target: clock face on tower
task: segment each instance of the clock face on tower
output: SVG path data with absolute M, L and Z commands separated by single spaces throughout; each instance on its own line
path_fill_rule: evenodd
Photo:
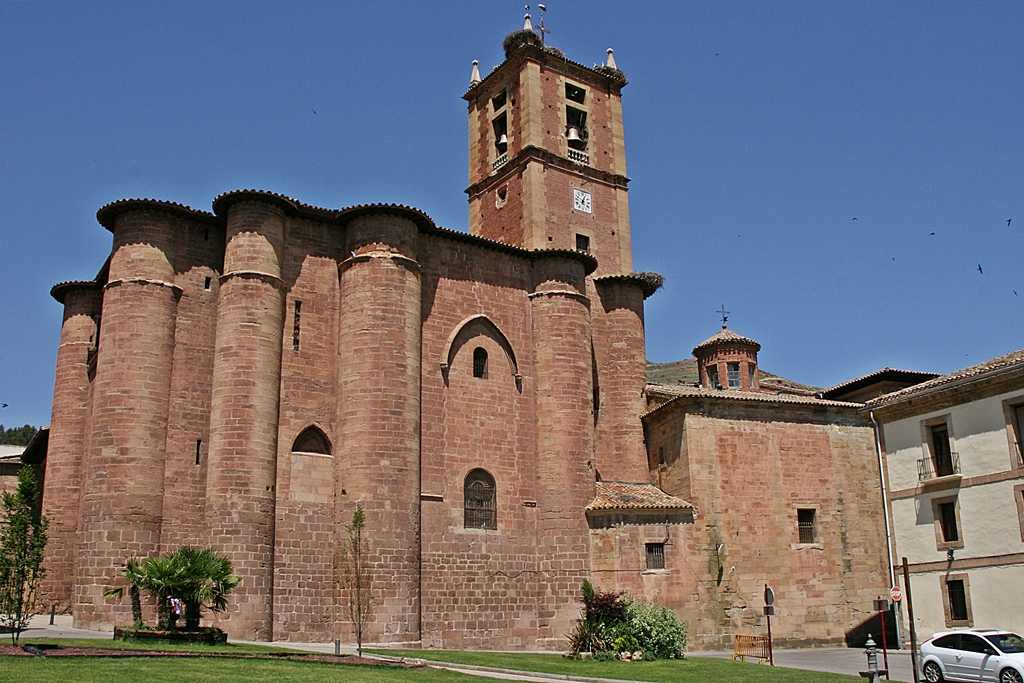
M 587 213 L 592 213 L 592 198 L 590 193 L 574 188 L 573 191 L 573 209 Z

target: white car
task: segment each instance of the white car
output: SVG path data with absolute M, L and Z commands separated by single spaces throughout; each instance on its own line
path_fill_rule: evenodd
M 1024 638 L 1013 633 L 995 630 L 965 630 L 937 633 L 920 646 L 923 678 L 929 683 L 939 683 L 944 680 L 953 681 L 968 681 L 982 683 L 1024 683 Z

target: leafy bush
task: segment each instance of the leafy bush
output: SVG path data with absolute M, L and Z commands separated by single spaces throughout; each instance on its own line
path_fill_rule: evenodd
M 625 625 L 629 634 L 635 638 L 639 645 L 638 649 L 642 650 L 646 655 L 661 658 L 683 658 L 687 641 L 686 625 L 679 620 L 673 611 L 665 607 L 635 599 L 627 594 L 625 601 L 628 618 Z
M 577 657 L 586 652 L 592 653 L 595 659 L 628 659 L 683 658 L 687 639 L 686 627 L 670 609 L 636 599 L 627 593 L 596 592 L 588 581 L 583 581 L 583 608 L 569 636 L 571 654 Z

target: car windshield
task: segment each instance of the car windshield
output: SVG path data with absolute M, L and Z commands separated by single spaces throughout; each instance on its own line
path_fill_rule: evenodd
M 1018 635 L 1011 633 L 999 633 L 1001 634 L 988 635 L 984 636 L 993 643 L 1002 653 L 1024 653 L 1024 638 Z

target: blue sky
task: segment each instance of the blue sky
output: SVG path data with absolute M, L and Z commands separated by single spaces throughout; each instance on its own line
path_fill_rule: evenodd
M 610 46 L 630 82 L 623 92 L 635 269 L 664 273 L 666 287 L 647 302 L 648 357 L 660 362 L 689 358 L 692 347 L 719 329 L 718 306 L 731 310 L 730 328 L 761 341 L 764 370 L 823 387 L 887 366 L 946 372 L 1024 347 L 1024 3 L 924 2 L 576 2 L 548 1 L 549 41 L 577 62 L 598 63 Z M 466 230 L 467 159 L 465 92 L 474 58 L 485 73 L 502 59 L 502 37 L 522 24 L 521 2 L 404 3 L 250 2 L 72 3 L 0 2 L 0 402 L 0 423 L 47 424 L 62 309 L 47 293 L 56 281 L 92 278 L 110 249 L 110 234 L 94 221 L 99 206 L 122 197 L 154 197 L 208 210 L 214 195 L 238 188 L 268 189 L 326 208 L 380 201 L 414 205 L 448 228 Z

